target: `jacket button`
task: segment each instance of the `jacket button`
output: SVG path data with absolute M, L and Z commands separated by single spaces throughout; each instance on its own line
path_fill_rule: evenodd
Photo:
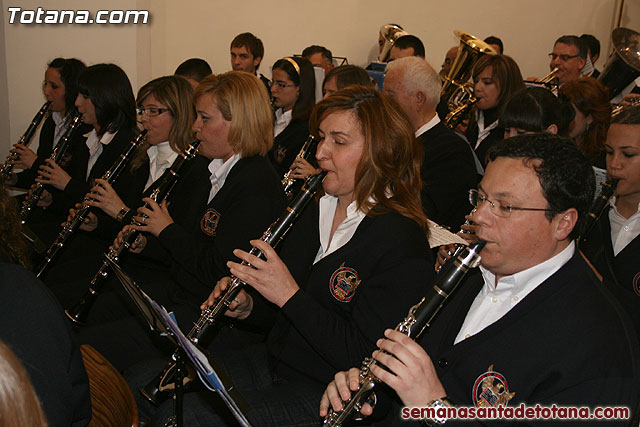
M 438 360 L 438 365 L 442 368 L 443 368 L 447 367 L 448 363 L 448 361 L 446 359 L 442 358 Z

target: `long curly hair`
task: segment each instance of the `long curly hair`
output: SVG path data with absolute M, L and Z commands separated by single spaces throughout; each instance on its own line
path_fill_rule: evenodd
M 582 113 L 586 116 L 592 115 L 593 120 L 584 134 L 578 137 L 576 141 L 578 145 L 591 161 L 597 160 L 605 151 L 605 144 L 606 138 L 610 124 L 612 107 L 609 102 L 608 91 L 606 87 L 599 81 L 591 77 L 582 77 L 576 80 L 570 81 L 562 85 L 559 91 L 562 95 L 566 96 L 573 105 Z
M 313 135 L 317 136 L 320 123 L 328 116 L 336 112 L 351 111 L 358 119 L 365 141 L 363 155 L 356 167 L 354 192 L 357 207 L 366 214 L 372 216 L 394 211 L 415 221 L 428 233 L 428 222 L 421 205 L 421 193 L 422 183 L 420 170 L 423 159 L 423 150 L 416 138 L 409 120 L 392 98 L 370 86 L 352 85 L 336 92 L 325 98 L 316 105 L 310 117 L 310 128 Z

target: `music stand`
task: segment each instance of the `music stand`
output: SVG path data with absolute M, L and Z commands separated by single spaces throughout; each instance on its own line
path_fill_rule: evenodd
M 184 366 L 184 354 L 190 359 L 204 385 L 210 390 L 217 392 L 242 427 L 252 427 L 234 399 L 241 398 L 227 378 L 223 378 L 216 372 L 207 356 L 192 342 L 185 336 L 178 326 L 173 313 L 169 313 L 146 294 L 120 267 L 112 258 L 107 257 L 108 262 L 127 292 L 146 320 L 152 330 L 170 339 L 180 350 L 176 353 L 176 379 L 174 393 L 174 425 L 182 427 L 182 413 Z

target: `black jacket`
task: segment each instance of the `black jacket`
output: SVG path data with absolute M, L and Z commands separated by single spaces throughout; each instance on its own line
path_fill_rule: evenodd
M 55 298 L 34 275 L 19 266 L 0 262 L 0 307 L 1 319 L 0 338 L 17 354 L 28 374 L 38 396 L 50 426 L 66 427 L 71 426 L 78 427 L 87 425 L 91 417 L 91 407 L 88 378 L 83 364 L 80 349 L 73 336 L 68 322 Z
M 269 159 L 273 164 L 280 179 L 282 179 L 283 175 L 288 171 L 295 158 L 309 136 L 308 122 L 304 120 L 292 120 L 289 124 L 274 140 L 274 144 L 268 155 Z
M 422 206 L 428 218 L 442 225 L 448 226 L 456 233 L 464 221 L 464 217 L 472 209 L 468 201 L 468 190 L 477 187 L 477 177 L 475 163 L 470 146 L 459 136 L 440 122 L 417 138 L 424 150 L 424 159 L 421 170 L 421 175 L 423 182 L 422 195 Z

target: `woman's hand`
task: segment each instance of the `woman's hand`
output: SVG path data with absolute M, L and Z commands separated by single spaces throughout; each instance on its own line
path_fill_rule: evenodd
M 95 186 L 90 190 L 92 194 L 87 202 L 89 206 L 97 207 L 103 210 L 106 214 L 115 219 L 120 211 L 122 209 L 127 207 L 113 188 L 105 179 L 95 179 Z
M 22 144 L 15 144 L 10 152 L 16 155 L 16 159 L 8 161 L 8 164 L 11 164 L 18 168 L 25 170 L 30 169 L 37 158 L 37 154 L 30 149 L 26 146 Z
M 143 251 L 147 243 L 147 239 L 141 232 L 134 241 L 129 247 L 129 251 L 133 253 L 139 253 Z M 124 244 L 124 238 L 125 234 L 128 234 L 130 230 L 134 228 L 132 225 L 127 225 L 119 232 L 113 244 L 109 249 L 117 249 Z
M 264 261 L 259 258 L 244 251 L 237 249 L 233 252 L 238 258 L 251 264 L 255 268 L 230 261 L 226 263 L 229 268 L 232 274 L 254 288 L 264 297 L 269 301 L 281 308 L 294 294 L 298 291 L 299 287 L 286 266 L 278 256 L 273 248 L 261 240 L 253 240 L 249 242 L 264 253 L 266 261 Z
M 156 237 L 168 226 L 174 222 L 168 211 L 168 204 L 166 200 L 162 201 L 161 205 L 159 205 L 152 199 L 147 197 L 142 200 L 144 202 L 148 205 L 148 208 L 143 206 L 138 209 L 138 215 L 132 218 L 140 225 L 134 225 L 133 228 L 139 231 L 150 233 Z
M 227 316 L 233 318 L 242 320 L 247 318 L 253 309 L 253 298 L 243 290 L 240 291 L 230 304 L 225 314 Z M 229 277 L 224 277 L 217 282 L 212 292 L 206 301 L 200 306 L 201 310 L 204 310 L 212 306 L 216 303 L 216 299 L 227 289 L 230 279 Z
M 309 162 L 304 159 L 300 158 L 296 158 L 292 164 L 290 168 L 291 172 L 291 177 L 298 179 L 305 179 L 311 175 L 314 175 L 322 171 L 313 167 Z
M 328 385 L 321 399 L 320 406 L 320 417 L 326 417 L 329 412 L 329 406 L 338 413 L 344 409 L 343 402 L 348 401 L 351 397 L 352 391 L 357 391 L 359 386 L 359 378 L 360 370 L 356 368 L 352 368 L 348 371 L 341 371 L 336 374 L 333 381 Z M 373 412 L 373 408 L 369 403 L 365 403 L 360 412 L 364 416 L 370 416 Z
M 84 219 L 81 225 L 79 226 L 80 230 L 90 232 L 96 229 L 98 224 L 98 217 L 94 213 L 90 212 Z M 69 214 L 67 218 L 67 222 L 70 222 L 74 220 L 78 212 L 78 209 L 82 208 L 82 203 L 76 203 L 74 207 L 69 210 Z
M 373 353 L 373 358 L 388 369 L 385 369 L 374 363 L 371 367 L 371 373 L 389 386 L 398 394 L 404 405 L 411 407 L 424 407 L 428 403 L 446 396 L 445 390 L 438 377 L 430 357 L 423 348 L 409 337 L 395 330 L 387 329 L 384 334 L 386 338 L 378 340 L 377 345 L 383 351 L 377 350 Z
M 64 190 L 71 178 L 64 170 L 51 159 L 47 159 L 44 165 L 40 166 L 39 170 L 39 174 L 35 181 L 44 184 L 48 184 L 59 190 Z

